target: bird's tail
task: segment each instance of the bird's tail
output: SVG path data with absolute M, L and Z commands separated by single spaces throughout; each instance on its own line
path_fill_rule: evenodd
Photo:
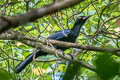
M 20 62 L 16 67 L 15 69 L 15 73 L 18 73 L 22 71 L 27 65 L 33 61 L 33 57 L 35 54 L 35 58 L 39 57 L 40 56 L 47 55 L 48 53 L 43 52 L 39 50 L 38 50 L 33 54 L 31 54 L 27 56 L 25 60 Z

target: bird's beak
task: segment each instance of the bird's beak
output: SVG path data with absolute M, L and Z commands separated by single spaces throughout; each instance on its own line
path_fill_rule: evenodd
M 92 16 L 92 15 L 88 16 L 83 17 L 83 20 L 87 20 L 88 18 Z

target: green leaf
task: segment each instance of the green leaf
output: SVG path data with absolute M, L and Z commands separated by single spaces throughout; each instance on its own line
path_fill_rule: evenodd
M 11 78 L 10 79 L 10 74 L 4 71 L 0 70 L 0 80 L 10 80 Z
M 119 70 L 119 65 L 116 61 L 115 62 L 111 56 L 108 52 L 103 52 L 105 53 L 99 53 L 99 55 L 97 55 L 95 62 L 96 67 L 98 76 L 100 76 L 100 78 L 102 78 L 104 80 L 108 80 L 116 75 L 117 75 L 117 74 Z
M 63 80 L 69 80 L 78 79 L 80 74 L 80 70 L 81 68 L 80 64 L 76 63 L 74 63 L 70 62 L 68 65 L 68 66 L 65 73 L 63 77 Z

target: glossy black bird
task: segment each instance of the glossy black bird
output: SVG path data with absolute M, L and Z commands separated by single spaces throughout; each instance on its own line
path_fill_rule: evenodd
M 84 25 L 85 21 L 91 16 L 79 16 L 76 20 L 74 25 L 72 29 L 66 29 L 62 31 L 58 31 L 54 33 L 50 36 L 49 35 L 48 39 L 59 40 L 60 41 L 71 42 L 75 43 L 76 40 L 79 34 L 81 27 Z M 31 54 L 27 56 L 25 60 L 18 64 L 15 69 L 15 73 L 19 73 L 20 72 L 29 64 L 33 61 L 33 56 L 35 53 L 35 58 L 38 58 L 36 57 L 47 55 L 48 53 L 38 50 L 33 54 Z M 57 46 L 54 45 L 55 48 L 58 49 L 63 50 L 63 51 L 67 49 L 68 48 Z

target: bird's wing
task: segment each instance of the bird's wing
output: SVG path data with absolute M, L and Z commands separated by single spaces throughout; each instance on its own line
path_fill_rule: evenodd
M 63 30 L 65 31 L 58 31 L 53 34 L 47 38 L 49 39 L 58 40 L 64 38 L 65 36 L 66 38 L 68 34 L 69 35 L 71 32 L 71 30 L 67 29 Z

